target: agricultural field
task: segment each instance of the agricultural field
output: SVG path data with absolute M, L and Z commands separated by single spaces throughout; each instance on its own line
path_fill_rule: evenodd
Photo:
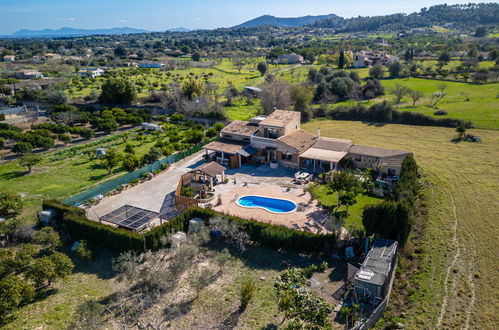
M 402 99 L 402 103 L 397 106 L 397 110 L 419 112 L 429 116 L 440 118 L 447 117 L 461 119 L 467 121 L 471 121 L 475 127 L 495 130 L 499 129 L 499 113 L 497 110 L 499 107 L 499 83 L 490 83 L 481 85 L 468 83 L 454 82 L 444 82 L 437 80 L 414 78 L 400 78 L 396 79 L 385 79 L 380 81 L 385 88 L 385 95 L 368 101 L 362 101 L 361 103 L 368 106 L 375 103 L 385 100 L 393 101 L 393 97 L 390 93 L 390 89 L 393 89 L 397 85 L 405 86 L 413 90 L 421 91 L 424 95 L 422 99 L 417 101 L 415 108 L 410 98 L 406 96 Z M 444 91 L 448 94 L 437 104 L 437 107 L 430 106 L 431 95 L 438 90 L 443 83 L 446 87 Z M 352 105 L 357 102 L 351 101 L 337 102 L 338 105 Z M 437 116 L 433 114 L 438 110 L 443 110 L 449 114 Z
M 126 173 L 121 166 L 121 161 L 113 170 L 110 175 L 101 164 L 101 160 L 94 157 L 90 159 L 88 155 L 83 154 L 87 151 L 94 153 L 97 147 L 114 148 L 118 153 L 123 154 L 126 144 L 130 144 L 135 151 L 135 155 L 139 158 L 146 154 L 162 137 L 151 134 L 143 134 L 144 140 L 138 140 L 139 132 L 135 131 L 130 134 L 126 142 L 123 138 L 123 133 L 112 137 L 105 138 L 57 151 L 44 153 L 41 157 L 43 161 L 33 167 L 32 173 L 28 174 L 26 167 L 21 167 L 18 161 L 11 161 L 0 165 L 0 191 L 14 191 L 24 196 L 29 206 L 25 208 L 24 215 L 28 218 L 38 210 L 43 199 L 64 199 L 77 193 L 89 187 Z M 191 135 L 189 130 L 184 127 L 178 130 L 180 138 Z M 71 151 L 76 148 L 76 152 Z
M 399 107 L 400 110 L 405 110 L 421 112 L 427 115 L 432 115 L 437 110 L 442 110 L 448 113 L 447 117 L 462 119 L 466 121 L 471 121 L 478 128 L 495 129 L 499 129 L 499 83 L 493 83 L 481 85 L 455 82 L 442 82 L 434 80 L 410 78 L 408 79 L 399 79 L 383 80 L 382 83 L 387 92 L 397 84 L 399 84 L 424 93 L 424 98 L 417 103 L 413 109 L 411 100 L 407 97 L 403 98 L 403 102 Z M 445 90 L 448 94 L 437 105 L 438 109 L 427 106 L 431 98 L 431 94 L 438 90 L 441 83 L 447 86 Z
M 316 120 L 302 125 L 304 129 L 314 133 L 320 126 L 323 136 L 351 139 L 357 143 L 412 151 L 420 168 L 426 193 L 427 216 L 422 244 L 420 273 L 412 279 L 396 280 L 396 288 L 409 293 L 409 301 L 404 312 L 407 328 L 452 328 L 467 325 L 471 328 L 492 328 L 498 323 L 496 299 L 498 295 L 496 282 L 498 271 L 495 240 L 499 233 L 497 201 L 499 197 L 499 178 L 496 171 L 499 166 L 499 132 L 493 130 L 473 129 L 470 133 L 482 137 L 482 143 L 450 142 L 455 136 L 455 129 L 448 128 L 395 125 L 373 125 L 359 122 Z

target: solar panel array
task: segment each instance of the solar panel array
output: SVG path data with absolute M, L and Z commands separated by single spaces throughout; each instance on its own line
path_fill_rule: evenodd
M 139 231 L 145 228 L 149 222 L 159 217 L 159 213 L 154 212 L 129 205 L 125 205 L 101 217 L 100 216 L 100 220 L 115 224 L 122 227 L 135 231 Z

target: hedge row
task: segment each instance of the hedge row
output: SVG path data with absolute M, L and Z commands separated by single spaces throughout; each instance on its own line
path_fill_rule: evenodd
M 179 231 L 187 231 L 190 219 L 197 217 L 206 220 L 216 216 L 223 216 L 236 223 L 249 234 L 252 241 L 268 247 L 296 252 L 309 253 L 329 250 L 337 241 L 335 235 L 319 235 L 308 232 L 299 231 L 282 226 L 263 223 L 253 220 L 248 220 L 222 214 L 212 210 L 197 208 L 191 208 L 160 226 L 154 228 L 143 235 L 126 230 L 98 223 L 87 219 L 82 209 L 66 205 L 56 201 L 46 201 L 42 204 L 44 209 L 53 209 L 56 213 L 56 222 L 62 225 L 74 239 L 85 239 L 98 244 L 102 244 L 111 249 L 119 252 L 129 250 L 135 250 L 141 252 L 147 250 L 158 250 L 161 246 L 161 238 Z
M 347 106 L 340 106 L 332 110 L 329 114 L 333 120 L 351 120 L 372 121 L 386 123 L 393 123 L 411 125 L 431 126 L 450 127 L 456 127 L 460 126 L 468 128 L 474 127 L 471 122 L 453 118 L 437 118 L 416 112 L 406 111 L 399 111 L 393 108 L 393 106 L 386 101 L 374 104 L 368 108 L 363 105 Z
M 281 249 L 287 251 L 308 253 L 327 250 L 334 246 L 337 241 L 335 235 L 331 234 L 327 235 L 319 235 L 308 232 L 298 231 L 287 227 L 259 222 L 254 220 L 248 220 L 232 216 L 228 216 L 212 210 L 199 208 L 192 208 L 184 212 L 181 216 L 184 222 L 196 217 L 207 220 L 215 216 L 223 216 L 236 223 L 248 233 L 252 241 L 271 248 Z M 155 229 L 161 231 L 161 226 Z
M 143 235 L 136 233 L 127 230 L 106 225 L 87 219 L 85 215 L 85 211 L 79 208 L 66 205 L 57 201 L 43 201 L 43 209 L 51 209 L 55 211 L 55 220 L 57 224 L 63 226 L 66 231 L 70 234 L 73 239 L 84 239 L 93 242 L 97 244 L 101 244 L 112 250 L 119 252 L 130 250 L 134 250 L 140 252 L 146 251 L 145 239 Z

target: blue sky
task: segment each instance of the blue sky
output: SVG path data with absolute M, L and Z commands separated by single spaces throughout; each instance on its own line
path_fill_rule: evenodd
M 400 0 L 358 0 L 354 1 L 336 0 L 252 0 L 248 1 L 234 0 L 123 0 L 0 0 L 0 34 L 9 34 L 23 28 L 31 29 L 58 28 L 65 26 L 79 28 L 105 28 L 127 26 L 155 31 L 160 31 L 180 26 L 195 29 L 211 28 L 232 26 L 261 15 L 267 14 L 283 17 L 289 17 L 335 13 L 341 17 L 364 16 L 369 16 L 401 12 L 413 12 L 425 7 L 441 3 L 445 1 L 418 0 L 414 1 Z M 470 1 L 453 0 L 447 3 L 466 3 Z

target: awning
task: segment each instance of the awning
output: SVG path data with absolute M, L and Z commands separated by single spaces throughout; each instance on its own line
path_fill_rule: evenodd
M 249 146 L 246 146 L 241 150 L 238 152 L 241 156 L 248 157 L 258 152 L 257 151 L 257 150 L 248 145 Z
M 347 152 L 343 152 L 333 151 L 322 149 L 311 148 L 298 156 L 301 158 L 313 159 L 318 160 L 337 163 L 338 162 L 344 157 L 347 155 Z
M 218 141 L 214 141 L 204 146 L 203 149 L 208 150 L 216 151 L 219 152 L 223 152 L 227 154 L 235 155 L 242 150 L 245 146 L 244 144 L 230 141 L 226 140 L 220 140 Z

